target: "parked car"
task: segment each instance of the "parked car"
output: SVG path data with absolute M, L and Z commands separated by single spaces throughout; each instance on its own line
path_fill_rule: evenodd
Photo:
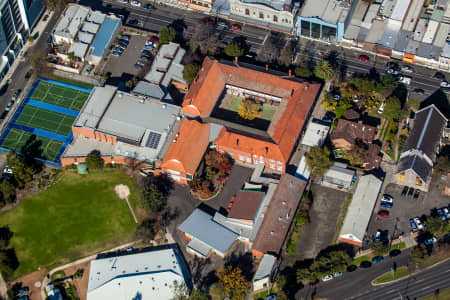
M 387 68 L 397 70 L 399 70 L 399 67 L 397 63 L 393 62 L 389 62 L 386 64 Z
M 414 189 L 413 188 L 409 188 L 408 192 L 407 196 L 408 194 L 408 197 L 412 197 L 414 192 Z
M 384 260 L 384 257 L 382 256 L 376 256 L 372 258 L 371 262 L 374 263 L 378 263 Z
M 116 56 L 120 56 L 123 52 L 116 51 L 112 51 L 111 55 Z
M 339 94 L 334 94 L 333 97 L 334 99 L 339 101 L 341 97 Z
M 151 44 L 149 45 L 145 45 L 143 49 L 146 50 L 150 51 L 155 47 Z
M 389 212 L 386 210 L 380 210 L 377 215 L 382 218 L 388 218 L 389 216 Z
M 362 263 L 361 261 L 360 267 L 363 268 L 370 268 L 372 265 L 373 264 L 369 261 L 363 261 Z
M 21 288 L 17 291 L 16 296 L 19 296 L 23 294 L 28 292 L 29 290 L 29 288 L 27 287 L 23 287 Z
M 119 39 L 119 40 L 123 40 L 124 41 L 129 42 L 130 38 L 130 36 L 128 35 L 122 35 Z
M 136 69 L 140 69 L 144 66 L 143 65 L 136 63 L 134 65 L 135 70 Z
M 449 88 L 450 87 L 450 83 L 447 82 L 447 81 L 443 81 L 440 83 L 440 87 L 447 88 Z
M 94 67 L 94 65 L 90 64 L 87 68 L 85 72 L 85 75 L 89 75 L 92 70 Z
M 416 217 L 415 216 L 414 221 L 416 224 L 418 229 L 421 230 L 425 227 L 423 225 L 422 223 L 418 217 Z
M 47 39 L 46 44 L 47 42 L 47 46 L 50 46 L 52 42 L 52 36 L 49 36 Z
M 442 208 L 440 209 L 438 209 L 437 212 L 440 218 L 445 221 L 447 219 L 447 215 Z
M 397 70 L 393 69 L 389 69 L 388 68 L 387 73 L 392 75 L 395 76 L 399 75 L 399 72 Z
M 115 47 L 113 50 L 113 51 L 120 52 L 121 55 L 124 51 L 124 49 L 120 47 Z
M 336 272 L 333 274 L 334 278 L 342 276 L 344 274 L 341 272 Z
M 128 24 L 131 25 L 136 25 L 140 22 L 136 19 L 132 19 L 128 21 Z
M 441 209 L 444 211 L 444 215 L 446 216 L 446 219 L 450 220 L 450 216 L 449 209 L 445 207 Z
M 425 93 L 423 89 L 419 88 L 417 88 L 413 90 L 412 93 L 419 95 L 424 95 L 424 93 Z
M 159 38 L 155 36 L 153 36 L 149 38 L 150 39 L 148 40 L 154 44 L 159 44 Z
M 360 61 L 367 62 L 369 61 L 369 57 L 366 55 L 360 55 L 358 58 Z
M 347 272 L 352 272 L 356 270 L 357 268 L 357 266 L 355 265 L 351 265 L 347 267 Z
M 401 195 L 404 196 L 406 195 L 408 191 L 408 187 L 405 186 L 402 191 Z
M 397 255 L 401 254 L 401 250 L 397 249 L 393 249 L 395 250 L 390 251 L 389 256 L 392 257 L 399 256 Z
M 378 110 L 378 114 L 382 114 L 384 110 L 385 104 L 385 102 L 383 102 L 380 106 Z
M 130 3 L 131 5 L 137 7 L 141 7 L 142 5 L 142 3 L 138 1 L 134 0 L 132 0 Z
M 213 24 L 213 20 L 209 19 L 211 18 L 205 17 L 206 18 L 202 19 L 202 22 L 205 24 Z
M 378 242 L 381 241 L 381 230 L 377 230 L 374 240 L 374 242 Z
M 381 202 L 380 207 L 384 208 L 388 208 L 389 209 L 393 207 L 393 204 L 389 202 Z
M 415 190 L 417 191 L 415 192 L 413 197 L 414 199 L 418 199 L 418 198 L 420 195 L 420 191 L 419 190 Z
M 436 72 L 434 76 L 433 77 L 442 81 L 446 81 L 446 78 L 444 74 L 440 72 Z
M 430 238 L 424 241 L 425 246 L 426 245 L 430 245 L 434 244 L 437 240 L 435 237 L 431 237 L 433 238 Z
M 381 201 L 386 202 L 393 203 L 393 199 L 392 196 L 388 195 L 389 194 L 384 194 L 382 197 Z
M 413 219 L 409 219 L 409 223 L 413 232 L 417 232 L 418 229 L 416 224 Z
M 119 3 L 128 4 L 128 0 L 118 0 Z
M 415 72 L 414 71 L 412 67 L 408 66 L 404 65 L 406 66 L 402 66 L 401 69 L 401 71 L 411 73 Z
M 273 300 L 277 299 L 277 295 L 270 295 L 266 297 L 265 296 L 265 300 Z
M 237 24 L 232 24 L 228 27 L 232 30 L 241 30 L 241 26 Z
M 154 8 L 155 7 L 151 4 L 146 4 L 145 3 L 144 8 L 148 10 L 153 10 Z
M 333 279 L 333 275 L 331 274 L 327 275 L 322 278 L 322 282 L 323 280 L 325 282 Z
M 140 53 L 147 56 L 152 57 L 152 55 L 150 51 L 148 50 L 144 50 Z
M 13 106 L 15 101 L 14 100 L 10 100 L 5 108 L 5 111 L 10 111 L 12 107 Z
M 403 83 L 404 84 L 408 85 L 412 82 L 411 81 L 412 78 L 408 76 L 400 76 L 399 78 L 399 82 Z
M 25 296 L 23 296 L 17 299 L 18 300 L 29 300 L 29 298 L 26 294 Z

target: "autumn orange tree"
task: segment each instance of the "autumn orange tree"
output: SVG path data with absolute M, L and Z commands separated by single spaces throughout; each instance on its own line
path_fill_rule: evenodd
M 256 102 L 252 100 L 244 100 L 239 104 L 238 109 L 238 113 L 241 118 L 248 120 L 252 120 L 256 118 L 259 114 L 260 109 L 260 105 Z
M 250 283 L 249 282 L 242 273 L 242 271 L 239 267 L 233 268 L 231 265 L 226 267 L 222 267 L 217 270 L 217 276 L 220 282 L 223 286 L 225 291 L 229 296 L 233 300 L 239 300 L 244 299 L 250 287 Z

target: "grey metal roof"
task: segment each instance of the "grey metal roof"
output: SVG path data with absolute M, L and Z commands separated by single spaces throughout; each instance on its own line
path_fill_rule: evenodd
M 275 266 L 277 259 L 275 256 L 268 254 L 264 254 L 264 255 L 253 278 L 253 281 L 257 281 L 271 276 L 273 270 Z
M 165 93 L 162 88 L 158 85 L 151 83 L 143 81 L 139 81 L 135 88 L 133 89 L 133 93 L 134 93 L 160 100 L 164 98 L 165 94 Z
M 106 14 L 102 13 L 99 11 L 90 11 L 92 12 L 88 15 L 87 20 L 94 23 L 101 24 L 102 24 L 105 18 L 106 18 Z
M 450 24 L 444 23 L 440 23 L 439 28 L 437 32 L 433 41 L 433 45 L 441 48 L 445 46 L 448 36 L 450 32 Z
M 397 35 L 399 32 L 401 28 L 401 22 L 396 20 L 389 19 L 386 26 L 384 30 L 384 32 L 379 42 L 378 43 L 383 46 L 389 48 L 393 48 L 396 40 Z
M 88 15 L 89 9 L 85 7 L 77 5 L 72 5 L 67 7 L 67 8 L 63 13 L 61 18 L 55 28 L 54 35 L 60 36 L 71 39 L 75 38 L 80 26 L 84 21 L 87 15 Z
M 424 0 L 413 0 L 411 4 L 407 14 L 402 25 L 402 29 L 410 31 L 413 31 L 414 29 L 421 12 L 424 5 Z
M 388 22 L 376 19 L 375 19 L 368 33 L 367 32 L 366 41 L 368 43 L 376 43 L 380 40 L 383 35 L 387 23 Z
M 213 248 L 209 246 L 197 239 L 192 239 L 186 246 L 186 247 L 191 249 L 191 250 L 204 257 L 205 257 L 209 254 L 212 249 Z
M 324 0 L 306 0 L 306 1 L 301 9 L 300 16 L 303 17 L 317 17 L 326 22 L 332 24 L 336 24 L 339 22 L 345 22 L 347 17 L 350 6 L 346 1 Z
M 431 44 L 429 44 L 421 43 L 417 51 L 416 55 L 420 57 L 431 59 L 438 61 L 440 56 L 441 48 L 438 47 Z
M 69 53 L 73 52 L 75 56 L 76 56 L 83 59 L 87 51 L 88 47 L 88 45 L 83 43 L 77 42 L 75 42 L 71 44 L 68 52 Z
M 113 97 L 117 90 L 117 87 L 107 85 L 104 87 L 95 87 L 89 96 L 75 121 L 74 126 L 81 127 L 85 127 L 93 129 L 97 128 L 98 123 L 102 117 L 104 112 L 111 101 Z
M 393 48 L 395 50 L 400 52 L 404 52 L 406 49 L 410 39 L 412 39 L 412 38 L 414 34 L 413 32 L 404 30 L 400 30 L 398 34 L 397 39 Z
M 178 229 L 199 240 L 205 244 L 211 247 L 220 253 L 225 254 L 238 237 L 238 234 L 221 225 L 214 221 L 212 216 L 197 208 L 192 213 L 178 228 Z
M 420 42 L 412 39 L 410 39 L 406 47 L 405 52 L 409 54 L 416 54 L 418 49 L 420 45 Z
M 441 52 L 441 56 L 446 58 L 450 58 L 450 44 L 448 41 L 443 48 Z
M 96 34 L 100 26 L 101 25 L 91 22 L 84 22 L 83 26 L 81 30 L 84 32 L 87 32 L 92 34 Z
M 223 125 L 212 123 L 210 123 L 210 131 L 209 138 L 210 142 L 216 141 L 215 140 L 223 127 Z
M 78 39 L 79 41 L 84 43 L 89 44 L 91 43 L 95 35 L 87 32 L 79 32 L 78 35 Z
M 63 157 L 85 157 L 90 153 L 95 150 L 99 151 L 103 156 L 110 156 L 114 155 L 116 144 L 111 143 L 89 138 L 79 135 L 77 135 L 72 142 L 66 148 L 63 154 Z

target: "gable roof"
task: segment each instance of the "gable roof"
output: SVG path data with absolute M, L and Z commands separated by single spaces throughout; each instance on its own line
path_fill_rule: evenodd
M 414 126 L 409 135 L 404 148 L 403 149 L 403 153 L 413 149 L 419 150 L 426 154 L 430 160 L 434 161 L 437 147 L 440 141 L 442 131 L 446 125 L 447 119 L 433 104 L 416 112 L 414 123 Z
M 172 142 L 163 160 L 161 167 L 185 173 L 194 174 L 209 144 L 210 124 L 206 123 L 206 124 L 198 122 L 198 121 L 185 118 L 182 123 L 179 129 L 178 134 L 174 139 L 177 142 Z
M 365 143 L 371 143 L 375 136 L 376 128 L 362 123 L 354 122 L 343 119 L 339 119 L 336 130 L 333 135 L 333 140 L 338 139 L 343 139 L 350 143 L 350 144 L 354 144 L 356 139 L 361 139 Z
M 228 215 L 228 218 L 238 219 L 245 220 L 254 221 L 261 203 L 264 197 L 264 192 L 258 191 L 239 191 L 236 195 L 236 197 Z
M 410 170 L 414 171 L 422 180 L 422 181 L 426 182 L 429 175 L 432 169 L 432 165 L 430 165 L 429 161 L 420 153 L 414 151 L 415 153 L 411 155 L 407 155 L 400 158 L 398 165 L 397 174 Z

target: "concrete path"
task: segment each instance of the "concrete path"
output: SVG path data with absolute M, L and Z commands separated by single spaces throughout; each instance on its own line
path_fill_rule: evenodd
M 137 225 L 138 221 L 133 209 L 131 206 L 130 202 L 129 201 L 127 196 L 125 199 L 125 200 L 131 213 L 134 220 Z

